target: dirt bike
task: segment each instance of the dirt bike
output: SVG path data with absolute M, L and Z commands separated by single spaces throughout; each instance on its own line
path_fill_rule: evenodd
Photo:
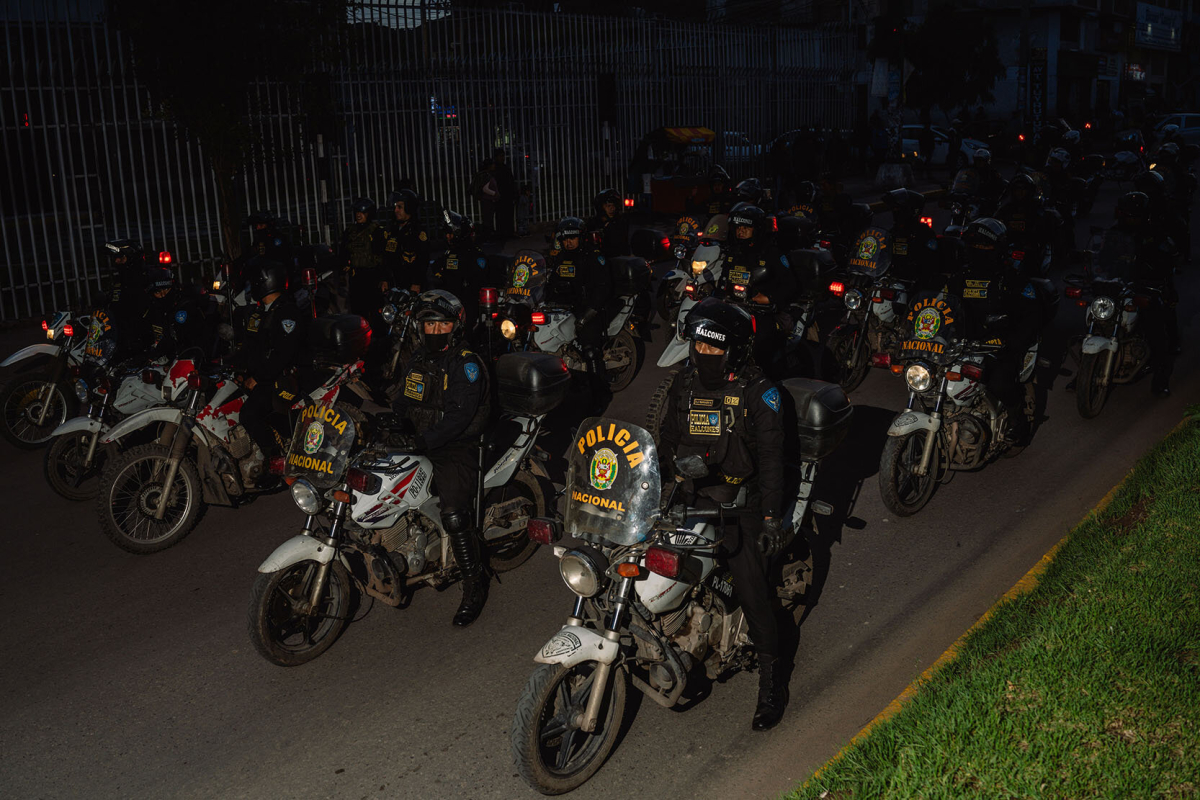
M 433 468 L 429 459 L 406 446 L 389 445 L 393 414 L 375 418 L 376 434 L 364 448 L 355 448 L 354 420 L 342 417 L 335 408 L 317 406 L 306 410 L 292 440 L 285 473 L 294 500 L 307 517 L 302 532 L 283 543 L 261 564 L 254 584 L 248 619 L 250 636 L 260 655 L 279 666 L 295 666 L 315 659 L 332 645 L 351 617 L 354 594 L 369 596 L 393 607 L 408 606 L 413 590 L 422 584 L 441 588 L 459 577 L 450 541 L 442 526 L 439 499 L 432 491 Z M 545 453 L 535 446 L 544 416 L 563 401 L 570 379 L 562 359 L 544 354 L 523 353 L 502 355 L 496 369 L 503 420 L 483 441 L 475 519 L 494 571 L 512 570 L 528 559 L 537 545 L 529 540 L 526 530 L 528 519 L 554 511 L 555 491 L 544 468 Z
M 72 384 L 83 361 L 92 323 L 92 316 L 77 316 L 69 311 L 59 311 L 43 320 L 42 325 L 47 341 L 24 347 L 0 362 L 0 367 L 17 366 L 17 372 L 0 385 L 0 435 L 20 449 L 35 449 L 47 443 L 57 427 L 77 413 L 79 403 Z

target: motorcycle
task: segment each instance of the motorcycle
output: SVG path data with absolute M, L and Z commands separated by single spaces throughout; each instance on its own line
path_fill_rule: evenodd
M 302 531 L 279 546 L 258 568 L 249 609 L 249 632 L 256 649 L 266 660 L 281 666 L 295 666 L 315 659 L 330 647 L 349 621 L 353 591 L 394 607 L 406 607 L 416 586 L 442 587 L 458 578 L 450 541 L 442 527 L 438 497 L 431 492 L 433 468 L 427 457 L 387 444 L 392 415 L 378 416 L 379 438 L 356 450 L 355 423 L 327 404 L 307 408 L 293 436 L 285 473 L 294 500 L 307 517 Z M 548 458 L 536 445 L 544 416 L 564 400 L 570 375 L 562 359 L 547 354 L 523 353 L 502 355 L 496 369 L 503 422 L 484 438 L 475 511 L 477 529 L 482 531 L 493 570 L 510 571 L 526 561 L 538 545 L 527 537 L 527 520 L 553 512 L 556 492 L 542 463 Z
M 174 363 L 165 377 L 173 392 L 186 385 L 188 393 L 182 408 L 165 406 L 144 410 L 114 426 L 99 442 L 105 446 L 152 425 L 164 426 L 156 442 L 129 448 L 115 458 L 102 473 L 97 498 L 97 512 L 104 532 L 118 547 L 137 554 L 154 554 L 181 542 L 196 526 L 209 504 L 235 507 L 268 489 L 258 488 L 263 459 L 255 457 L 255 445 L 238 418 L 246 397 L 229 367 L 217 368 L 213 374 L 201 374 L 202 364 L 182 358 Z M 345 419 L 363 415 L 353 404 L 367 397 L 366 389 L 359 384 L 363 357 L 370 339 L 365 319 L 352 315 L 320 318 L 313 323 L 312 340 L 321 363 L 333 369 L 322 384 L 294 402 L 291 412 L 301 412 L 306 405 L 336 406 Z M 338 402 L 344 387 L 354 393 L 347 402 Z
M 700 240 L 692 255 L 690 275 L 683 284 L 682 297 L 675 311 L 674 335 L 667 344 L 657 362 L 658 367 L 669 367 L 686 359 L 689 349 L 689 342 L 684 336 L 684 322 L 689 311 L 700 301 L 712 295 L 716 289 L 724 269 L 724 256 L 721 245 L 722 237 L 716 238 L 705 238 Z
M 717 238 L 722 238 L 728 215 L 715 215 L 707 226 L 702 226 L 696 218 L 688 216 L 680 218 L 676 224 L 676 231 L 672 238 L 672 252 L 677 265 L 660 279 L 657 291 L 656 309 L 660 317 L 665 321 L 675 320 L 680 304 L 685 301 L 687 285 L 699 279 L 708 262 L 694 254 L 698 248 L 703 247 L 706 241 L 711 241 L 719 229 L 723 233 Z
M 73 379 L 84 359 L 88 338 L 84 333 L 92 328 L 91 315 L 75 316 L 71 311 L 59 311 L 42 320 L 42 325 L 47 341 L 25 347 L 0 362 L 0 367 L 20 365 L 18 372 L 0 385 L 0 435 L 20 449 L 36 449 L 49 441 L 57 427 L 77 413 L 78 403 L 73 386 Z
M 570 449 L 564 528 L 577 542 L 553 547 L 563 580 L 576 597 L 566 623 L 533 658 L 538 664 L 519 698 L 510 733 L 516 770 L 531 787 L 545 794 L 560 794 L 578 788 L 598 771 L 614 747 L 624 719 L 630 685 L 664 708 L 676 707 L 685 693 L 694 666 L 702 665 L 710 681 L 752 666 L 754 657 L 743 613 L 737 602 L 730 576 L 716 552 L 722 537 L 721 510 L 690 509 L 672 504 L 676 488 L 684 477 L 703 477 L 709 470 L 697 456 L 676 460 L 677 477 L 666 503 L 660 508 L 661 478 L 655 441 L 646 430 L 620 421 L 592 417 L 583 422 Z M 811 524 L 812 513 L 831 513 L 830 506 L 809 498 L 819 462 L 835 448 L 847 432 L 853 410 L 840 390 L 832 385 L 798 379 L 783 383 L 796 415 L 797 447 L 786 449 L 799 457 L 790 466 L 793 493 L 786 514 L 792 538 Z M 798 621 L 811 575 L 809 562 L 797 555 L 790 542 L 777 562 L 777 596 Z M 563 533 L 557 520 L 530 520 L 530 537 L 544 544 L 556 543 Z

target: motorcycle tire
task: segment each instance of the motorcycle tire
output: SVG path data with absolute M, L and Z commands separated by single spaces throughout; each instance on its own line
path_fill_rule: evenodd
M 628 351 L 630 363 L 624 367 L 616 370 L 608 370 L 609 386 L 610 391 L 614 393 L 622 391 L 630 385 L 639 370 L 642 355 L 642 351 L 629 329 L 625 328 L 613 338 L 610 349 L 620 349 Z
M 624 720 L 627 690 L 627 677 L 624 669 L 616 668 L 610 673 L 607 703 L 603 704 L 595 733 L 587 733 L 573 726 L 587 704 L 591 683 L 597 664 L 589 661 L 567 667 L 557 664 L 541 665 L 533 672 L 518 701 L 511 732 L 512 753 L 518 773 L 531 787 L 545 795 L 557 795 L 571 791 L 583 784 L 602 766 L 614 747 Z
M 1103 376 L 1104 362 L 1100 354 L 1085 354 L 1081 356 L 1080 365 L 1076 378 L 1075 394 L 1079 413 L 1084 419 L 1092 419 L 1100 414 L 1111 391 L 1111 384 L 1103 387 L 1100 383 Z
M 173 488 L 176 493 L 170 512 L 170 521 L 153 519 L 153 514 L 162 490 L 160 480 L 170 453 L 169 447 L 159 444 L 148 444 L 132 448 L 111 461 L 102 474 L 96 497 L 97 511 L 103 531 L 114 544 L 126 551 L 141 555 L 156 553 L 178 544 L 196 527 L 208 506 L 202 499 L 202 488 L 197 468 L 191 459 L 185 457 L 179 464 Z
M 669 323 L 674 323 L 678 312 L 679 303 L 673 301 L 670 288 L 662 283 L 657 290 L 656 305 L 656 309 L 657 313 L 662 320 Z
M 16 447 L 27 450 L 37 449 L 50 441 L 56 428 L 77 413 L 78 401 L 72 389 L 61 382 L 54 385 L 48 400 L 51 405 L 42 425 L 36 425 L 36 418 L 42 407 L 37 395 L 48 380 L 45 374 L 30 374 L 26 373 L 12 377 L 0 386 L 0 409 L 0 435 Z
M 866 378 L 870 367 L 866 354 L 866 349 L 860 342 L 856 342 L 849 331 L 836 331 L 831 334 L 826 346 L 830 350 L 837 368 L 836 383 L 848 394 L 860 386 Z
M 660 442 L 660 435 L 662 426 L 669 404 L 669 397 L 672 384 L 680 370 L 678 367 L 670 371 L 653 394 L 649 402 L 645 426 L 646 430 L 650 433 L 657 446 Z
M 91 433 L 82 432 L 56 436 L 46 451 L 44 462 L 44 473 L 48 484 L 55 493 L 70 501 L 79 502 L 93 499 L 97 494 L 101 475 L 110 458 L 115 454 L 116 448 L 111 445 L 97 447 L 91 467 L 84 467 L 83 463 L 90 443 Z
M 885 506 L 897 516 L 911 516 L 917 513 L 928 503 L 937 485 L 937 451 L 933 468 L 924 476 L 913 475 L 911 470 L 920 460 L 926 436 L 931 435 L 929 431 L 919 430 L 902 437 L 889 436 L 881 455 L 878 477 L 880 494 Z
M 311 560 L 302 561 L 270 573 L 258 573 L 254 582 L 248 616 L 248 633 L 255 648 L 264 659 L 279 666 L 290 667 L 310 662 L 328 650 L 343 631 L 351 615 L 354 587 L 351 577 L 342 563 L 336 559 L 331 562 L 320 614 L 301 614 L 296 611 L 297 604 L 307 602 L 319 565 Z
M 527 500 L 525 522 L 531 517 L 546 517 L 553 511 L 555 493 L 552 485 L 546 480 L 524 470 L 519 470 L 508 484 L 491 490 L 485 498 L 484 509 L 503 502 L 507 502 L 520 497 Z M 485 511 L 484 540 L 490 566 L 497 573 L 511 571 L 526 562 L 537 549 L 539 545 L 529 538 L 527 529 L 519 517 L 510 520 L 509 531 L 499 538 L 487 538 L 489 529 Z

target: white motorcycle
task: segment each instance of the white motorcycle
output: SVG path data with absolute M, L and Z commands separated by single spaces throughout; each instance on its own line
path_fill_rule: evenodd
M 294 434 L 285 473 L 294 500 L 307 517 L 302 532 L 283 543 L 258 568 L 249 611 L 249 633 L 261 656 L 279 666 L 295 666 L 315 659 L 332 645 L 351 617 L 352 592 L 357 591 L 393 607 L 407 606 L 413 589 L 423 584 L 441 588 L 458 577 L 449 538 L 442 527 L 439 498 L 431 491 L 433 470 L 430 460 L 406 447 L 387 446 L 388 415 L 383 415 L 379 440 L 354 453 L 354 422 L 325 406 L 307 409 Z M 526 532 L 528 519 L 552 512 L 556 493 L 543 465 L 546 455 L 536 445 L 544 416 L 563 401 L 570 379 L 563 360 L 546 354 L 523 353 L 502 355 L 495 366 L 503 415 L 500 425 L 485 437 L 476 503 L 476 526 L 482 533 L 493 570 L 507 571 L 523 564 L 537 547 Z
M 93 320 L 90 315 L 77 317 L 69 311 L 59 311 L 43 320 L 42 325 L 47 341 L 24 347 L 0 362 L 0 367 L 16 366 L 19 371 L 0 386 L 0 435 L 21 449 L 36 449 L 50 440 L 55 429 L 77 412 L 78 404 L 72 383 L 85 356 Z
M 697 303 L 713 294 L 724 271 L 724 257 L 719 240 L 704 239 L 693 251 L 689 276 L 683 284 L 681 300 L 678 305 L 672 339 L 668 342 L 657 362 L 658 367 L 670 367 L 683 361 L 688 356 L 690 343 L 685 337 L 684 322 L 688 313 Z
M 661 479 L 655 442 L 645 429 L 614 420 L 591 417 L 583 422 L 570 449 L 565 528 L 577 541 L 571 546 L 555 546 L 561 577 L 577 598 L 564 626 L 536 654 L 537 666 L 519 699 L 511 730 L 511 745 L 517 771 L 531 787 L 545 794 L 561 794 L 581 786 L 601 767 L 615 745 L 624 716 L 629 685 L 667 709 L 681 702 L 693 666 L 702 664 L 710 680 L 751 666 L 753 655 L 744 615 L 735 599 L 731 577 L 715 555 L 722 536 L 719 511 L 660 508 Z M 853 410 L 837 386 L 798 379 L 783 383 L 793 404 L 799 439 L 791 451 L 797 457 L 790 470 L 794 493 L 786 513 L 792 537 L 810 523 L 812 513 L 831 513 L 829 505 L 809 499 L 819 460 L 833 451 L 848 430 Z M 779 600 L 799 620 L 810 577 L 810 566 L 788 546 L 780 557 Z M 536 520 L 530 522 L 530 537 L 547 544 L 560 536 L 556 521 Z M 675 462 L 682 477 L 703 477 L 708 467 L 695 455 Z

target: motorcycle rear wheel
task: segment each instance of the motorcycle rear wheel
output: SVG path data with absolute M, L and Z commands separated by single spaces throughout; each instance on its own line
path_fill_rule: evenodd
M 902 437 L 889 436 L 882 453 L 878 475 L 880 494 L 885 506 L 898 516 L 910 516 L 919 512 L 929 501 L 937 485 L 938 455 L 936 449 L 930 471 L 925 476 L 917 476 L 911 471 L 920 461 L 926 438 L 931 432 L 924 430 L 919 430 Z
M 174 480 L 170 504 L 162 520 L 155 520 L 154 514 L 163 489 L 162 484 L 169 457 L 169 447 L 157 444 L 148 444 L 132 448 L 113 460 L 102 473 L 97 493 L 97 510 L 104 533 L 120 548 L 136 554 L 152 554 L 176 545 L 195 528 L 207 507 L 202 498 L 201 484 L 196 466 L 188 457 L 181 460 Z
M 609 387 L 611 392 L 616 393 L 628 387 L 637 373 L 640 365 L 641 355 L 638 345 L 627 327 L 614 337 L 611 346 L 613 350 L 621 349 L 627 352 L 629 363 L 621 368 L 608 370 Z
M 44 462 L 44 472 L 48 485 L 61 497 L 76 502 L 93 499 L 98 491 L 102 472 L 115 449 L 111 446 L 98 446 L 90 467 L 83 465 L 92 435 L 89 431 L 56 436 L 46 451 Z
M 491 529 L 485 524 L 483 534 L 489 562 L 495 572 L 505 572 L 517 568 L 530 558 L 539 545 L 529 538 L 527 528 L 520 517 L 510 517 L 505 520 L 494 520 Z M 546 497 L 554 498 L 553 486 L 546 487 L 544 480 L 522 469 L 516 473 L 507 485 L 491 490 L 485 499 L 485 508 L 498 503 L 511 501 L 519 497 L 527 501 L 525 523 L 531 517 L 546 517 L 549 513 Z M 508 532 L 499 531 L 500 535 L 488 538 L 489 531 L 498 531 L 497 522 L 502 522 Z
M 271 573 L 258 573 L 255 578 L 248 615 L 248 630 L 250 638 L 259 654 L 269 662 L 285 667 L 296 666 L 312 661 L 329 649 L 343 631 L 350 616 L 353 585 L 349 574 L 339 560 L 332 561 L 321 605 L 313 614 L 297 609 L 298 604 L 307 605 L 319 565 L 307 559 Z
M 1084 419 L 1092 419 L 1100 414 L 1111 391 L 1111 384 L 1107 386 L 1101 385 L 1104 369 L 1104 363 L 1099 354 L 1083 354 L 1077 376 L 1075 393 L 1078 411 Z
M 36 449 L 44 445 L 52 438 L 54 430 L 73 415 L 78 405 L 75 395 L 61 382 L 53 385 L 48 398 L 44 401 L 38 398 L 41 390 L 49 382 L 44 375 L 24 374 L 12 378 L 0 387 L 0 401 L 3 405 L 0 417 L 0 434 L 16 447 L 27 450 Z M 48 402 L 50 406 L 42 425 L 36 424 L 43 402 Z
M 847 331 L 835 331 L 830 337 L 827 344 L 837 366 L 838 372 L 835 380 L 845 393 L 850 393 L 860 386 L 866 378 L 869 368 L 866 350 L 861 341 L 857 340 Z M 864 329 L 861 335 L 865 335 Z
M 597 662 L 584 662 L 570 667 L 554 664 L 541 665 L 532 674 L 518 702 L 511 733 L 512 754 L 519 774 L 533 788 L 545 795 L 557 795 L 572 791 L 590 779 L 603 764 L 613 749 L 625 715 L 627 679 L 624 669 L 616 668 L 609 675 L 606 700 L 601 709 L 595 733 L 586 733 L 576 726 L 574 720 L 581 715 L 587 703 Z

